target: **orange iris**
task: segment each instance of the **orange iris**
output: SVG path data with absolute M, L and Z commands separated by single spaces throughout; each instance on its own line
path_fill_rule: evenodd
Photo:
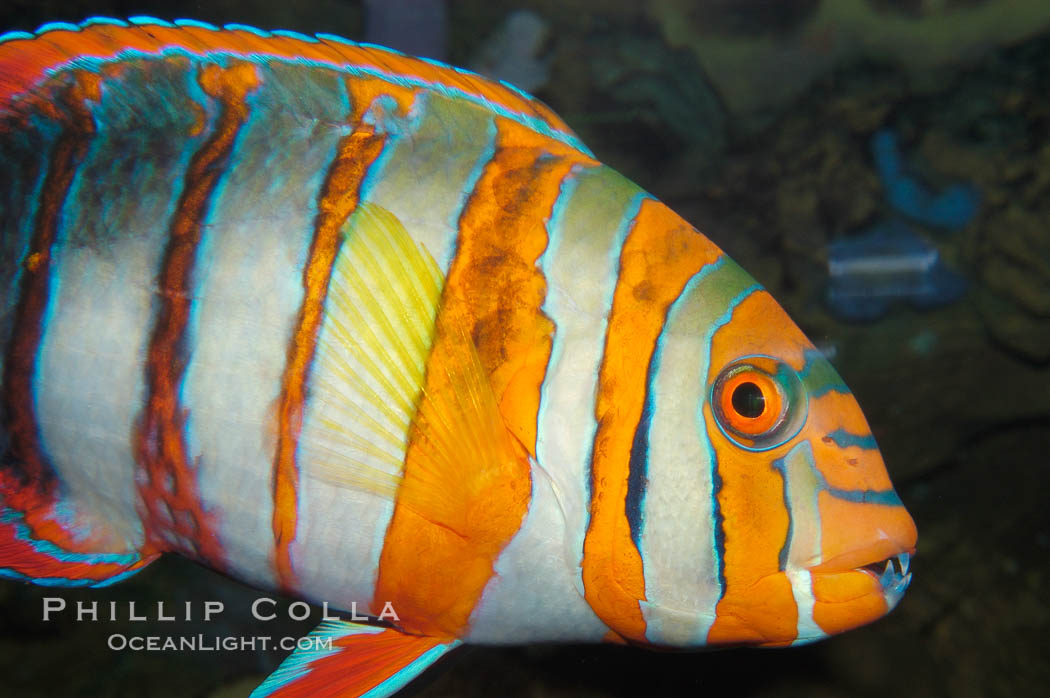
M 750 437 L 759 437 L 772 429 L 778 424 L 783 412 L 783 401 L 781 393 L 773 379 L 764 373 L 748 367 L 738 371 L 727 377 L 721 385 L 718 400 L 721 414 L 729 428 L 743 436 Z

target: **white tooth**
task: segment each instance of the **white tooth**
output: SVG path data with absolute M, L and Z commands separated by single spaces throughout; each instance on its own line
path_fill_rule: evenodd
M 909 571 L 910 558 L 910 554 L 905 552 L 898 555 L 898 559 L 901 566 L 901 571 L 902 575 L 907 575 Z
M 884 588 L 889 587 L 891 583 L 895 580 L 896 574 L 893 568 L 892 562 L 888 560 L 885 568 L 880 578 L 880 583 Z

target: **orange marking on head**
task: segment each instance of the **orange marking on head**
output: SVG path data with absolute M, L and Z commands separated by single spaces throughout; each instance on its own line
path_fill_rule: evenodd
M 742 356 L 753 355 L 764 355 L 779 358 L 797 371 L 803 370 L 806 362 L 804 351 L 813 347 L 801 331 L 788 317 L 768 292 L 760 290 L 745 298 L 734 310 L 731 321 L 717 331 L 712 339 L 709 378 L 710 383 L 728 363 Z M 749 331 L 751 327 L 762 331 Z
M 208 65 L 197 78 L 204 92 L 221 102 L 221 111 L 211 136 L 194 155 L 185 176 L 184 187 L 171 222 L 168 243 L 158 278 L 160 307 L 148 347 L 146 363 L 147 400 L 135 439 L 136 456 L 148 477 L 139 486 L 143 520 L 149 544 L 196 555 L 221 569 L 224 553 L 214 530 L 215 516 L 202 508 L 194 464 L 186 443 L 184 429 L 186 415 L 178 400 L 186 362 L 181 350 L 190 316 L 193 294 L 193 268 L 210 197 L 226 167 L 238 132 L 248 117 L 247 94 L 260 85 L 252 65 L 236 64 L 226 69 Z
M 846 501 L 821 491 L 818 496 L 818 503 L 822 524 L 821 542 L 823 563 L 814 570 L 840 571 L 876 562 L 903 552 L 914 553 L 917 537 L 917 529 L 905 507 Z
M 340 140 L 335 158 L 327 174 L 318 202 L 318 215 L 308 261 L 303 274 L 304 295 L 287 358 L 277 410 L 277 443 L 275 453 L 273 482 L 274 506 L 272 525 L 275 541 L 275 570 L 281 587 L 289 591 L 296 584 L 291 558 L 291 546 L 295 537 L 298 518 L 298 494 L 299 477 L 296 455 L 302 424 L 308 378 L 323 317 L 328 286 L 341 241 L 341 228 L 358 205 L 361 187 L 369 169 L 382 152 L 386 138 L 361 120 L 372 102 L 383 93 L 393 96 L 404 112 L 410 107 L 414 92 L 378 81 L 361 81 L 346 79 L 346 85 L 352 101 L 349 119 L 355 130 Z
M 598 428 L 593 448 L 591 517 L 584 544 L 583 577 L 586 599 L 601 619 L 615 631 L 629 640 L 645 641 L 645 623 L 638 602 L 646 597 L 641 556 L 632 539 L 624 506 L 633 438 L 645 400 L 647 369 L 668 310 L 692 276 L 721 257 L 719 249 L 664 205 L 652 199 L 644 200 L 621 252 L 619 274 L 609 318 L 595 406 Z
M 831 487 L 842 489 L 861 489 L 884 490 L 893 488 L 880 453 L 877 449 L 863 448 L 857 445 L 840 446 L 828 435 L 841 430 L 859 438 L 870 437 L 871 431 L 863 414 L 853 395 L 836 392 L 829 392 L 817 398 L 810 398 L 809 409 L 810 416 L 803 434 L 810 439 L 813 448 L 815 464 Z
M 880 585 L 874 577 L 864 572 L 851 571 L 838 574 L 825 574 L 813 573 L 812 578 L 812 587 L 814 598 L 813 618 L 820 628 L 829 634 L 842 632 L 876 620 L 886 614 L 888 610 Z

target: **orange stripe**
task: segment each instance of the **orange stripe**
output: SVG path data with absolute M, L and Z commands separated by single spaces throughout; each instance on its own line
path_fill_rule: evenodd
M 471 334 L 509 430 L 535 455 L 536 425 L 540 399 L 540 388 L 551 353 L 554 323 L 540 310 L 547 291 L 546 281 L 536 262 L 548 244 L 546 225 L 559 194 L 562 181 L 574 165 L 596 166 L 597 162 L 581 156 L 575 151 L 502 117 L 496 120 L 498 129 L 495 154 L 486 165 L 460 218 L 457 252 L 449 271 L 443 305 L 453 312 L 464 311 L 471 320 Z
M 773 461 L 783 457 L 797 441 L 763 452 L 745 451 L 729 441 L 716 426 L 709 405 L 704 405 L 704 417 L 715 454 L 721 486 L 717 493 L 724 537 L 723 567 L 726 587 L 716 609 L 717 617 L 708 634 L 708 643 L 762 643 L 791 641 L 797 634 L 797 608 L 789 579 L 780 569 L 780 552 L 787 538 L 790 518 L 784 499 L 783 474 L 772 466 Z M 756 354 L 779 357 L 799 371 L 805 364 L 804 351 L 812 346 L 766 291 L 756 291 L 739 303 L 729 321 L 714 334 L 711 345 L 709 385 L 725 365 L 741 356 Z M 747 331 L 755 327 L 763 328 L 761 332 Z
M 506 119 L 497 118 L 497 145 L 460 217 L 458 248 L 443 292 L 434 345 L 427 363 L 423 398 L 413 422 L 404 475 L 381 555 L 375 603 L 390 601 L 398 611 L 402 629 L 450 638 L 462 635 L 489 579 L 497 556 L 519 528 L 527 510 L 531 489 L 528 453 L 534 454 L 541 385 L 550 355 L 554 325 L 541 311 L 547 284 L 536 262 L 547 244 L 546 222 L 560 193 L 562 182 L 576 163 L 595 164 L 573 150 Z M 473 394 L 463 372 L 473 365 L 483 390 Z
M 462 637 L 468 626 L 470 616 L 493 572 L 496 557 L 521 526 L 531 495 L 531 472 L 525 448 L 507 430 L 490 389 L 484 383 L 487 378 L 470 340 L 468 317 L 444 309 L 438 317 L 434 344 L 428 362 L 422 399 L 413 421 L 405 462 L 405 471 L 381 553 L 373 609 L 390 602 L 399 614 L 399 627 L 408 632 L 447 638 Z
M 647 369 L 668 310 L 693 275 L 720 258 L 722 252 L 664 205 L 652 199 L 644 200 L 621 252 L 619 278 L 614 292 L 600 371 L 595 411 L 598 427 L 593 447 L 591 517 L 584 544 L 583 577 L 587 602 L 607 625 L 629 640 L 644 641 L 646 626 L 638 603 L 645 597 L 642 559 L 631 537 L 625 508 L 632 441 L 645 401 Z
M 788 537 L 789 513 L 784 502 L 783 474 L 771 466 L 772 460 L 783 456 L 788 448 L 784 446 L 761 454 L 744 451 L 728 441 L 714 424 L 709 404 L 703 410 L 708 432 L 715 454 L 721 486 L 716 495 L 721 514 L 724 539 L 723 563 L 725 586 L 723 597 L 716 606 L 717 617 L 708 634 L 708 644 L 759 644 L 789 641 L 797 635 L 797 608 L 789 579 L 779 568 L 779 554 Z
M 100 99 L 99 78 L 85 71 L 75 71 L 73 83 L 60 98 L 68 110 L 68 116 L 50 104 L 46 115 L 66 125 L 51 154 L 41 193 L 41 199 L 27 256 L 23 261 L 18 303 L 14 311 L 11 337 L 3 367 L 3 392 L 12 459 L 14 482 L 5 477 L 4 503 L 23 512 L 34 537 L 75 549 L 68 535 L 59 525 L 46 518 L 47 508 L 36 506 L 42 500 L 52 502 L 57 498 L 55 472 L 43 449 L 33 394 L 33 382 L 45 327 L 44 317 L 49 299 L 53 248 L 58 234 L 60 214 L 67 197 L 77 168 L 95 131 L 93 120 L 86 103 Z
M 193 267 L 211 195 L 228 164 L 237 134 L 249 115 L 246 98 L 260 83 L 253 64 L 239 63 L 225 69 L 211 64 L 202 70 L 197 80 L 206 94 L 218 100 L 222 106 L 214 133 L 191 160 L 185 179 L 185 185 L 172 220 L 167 247 L 158 280 L 160 306 L 147 353 L 146 368 L 147 401 L 135 441 L 137 458 L 146 472 L 147 480 L 139 485 L 148 544 L 196 555 L 213 565 L 222 567 L 224 555 L 214 528 L 214 515 L 203 510 L 196 476 L 186 444 L 184 431 L 185 413 L 179 402 L 179 391 L 187 362 L 183 351 L 193 298 Z
M 761 355 L 777 357 L 799 372 L 803 371 L 807 362 L 806 351 L 815 351 L 810 342 L 767 291 L 759 289 L 740 302 L 735 309 L 731 320 L 716 332 L 712 342 L 709 375 L 709 382 L 713 381 L 724 366 L 740 356 Z M 762 332 L 746 331 L 746 328 L 761 328 Z
M 273 487 L 274 505 L 272 524 L 275 541 L 275 570 L 280 586 L 287 591 L 294 589 L 296 579 L 291 560 L 291 546 L 297 529 L 299 476 L 296 458 L 311 363 L 315 352 L 317 336 L 322 323 L 327 290 L 342 239 L 341 228 L 357 206 L 362 186 L 369 169 L 381 153 L 386 141 L 386 135 L 377 134 L 372 126 L 362 123 L 362 118 L 376 98 L 385 94 L 394 97 L 403 113 L 407 113 L 414 98 L 414 92 L 377 80 L 347 80 L 346 85 L 352 101 L 349 122 L 355 126 L 353 132 L 341 139 L 322 188 L 318 203 L 318 215 L 308 260 L 303 273 L 304 294 L 295 329 L 288 351 L 277 415 L 278 438 L 273 469 Z

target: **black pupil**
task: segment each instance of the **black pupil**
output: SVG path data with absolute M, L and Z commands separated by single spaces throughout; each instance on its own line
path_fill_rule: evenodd
M 734 391 L 732 397 L 732 407 L 742 416 L 748 418 L 757 418 L 762 414 L 765 408 L 765 399 L 760 388 L 755 384 L 751 382 L 745 382 L 737 386 Z

